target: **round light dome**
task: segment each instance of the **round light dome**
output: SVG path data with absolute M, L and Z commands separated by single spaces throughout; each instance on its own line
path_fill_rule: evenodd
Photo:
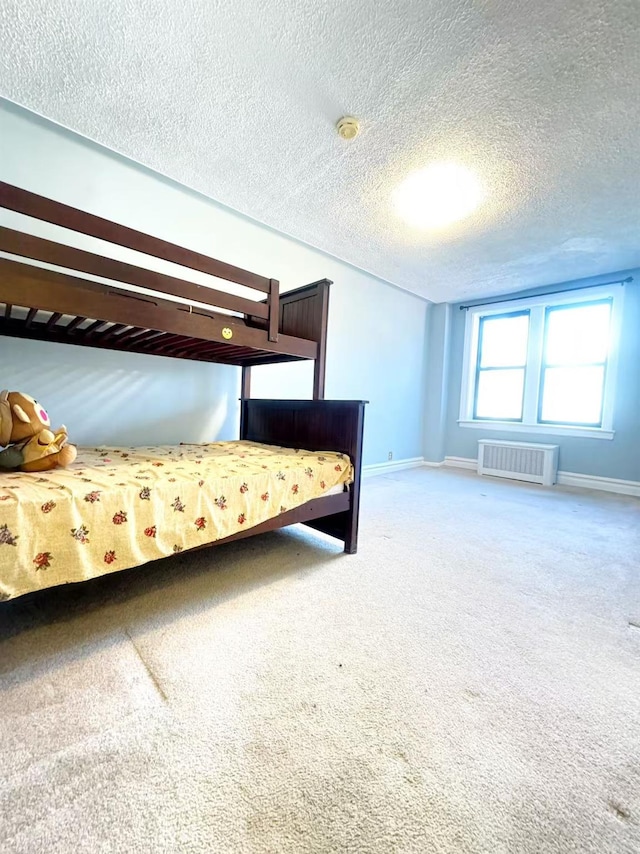
M 459 164 L 446 162 L 432 164 L 409 175 L 398 187 L 391 196 L 396 213 L 408 224 L 418 229 L 440 229 L 467 217 L 479 206 L 484 194 L 481 184 L 473 172 Z

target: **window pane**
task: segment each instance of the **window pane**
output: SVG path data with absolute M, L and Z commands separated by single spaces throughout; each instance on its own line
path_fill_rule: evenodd
M 524 369 L 517 369 L 480 371 L 478 381 L 475 418 L 503 419 L 521 419 L 522 411 L 524 380 Z
M 601 366 L 549 368 L 545 370 L 543 398 L 541 412 L 541 420 L 568 423 L 599 425 L 601 420 L 603 389 L 605 369 Z
M 480 367 L 493 367 L 524 366 L 526 362 L 528 341 L 529 313 L 514 315 L 500 315 L 493 317 L 482 318 L 482 329 Z
M 568 308 L 552 309 L 547 314 L 547 332 L 545 361 L 549 364 L 580 364 L 606 361 L 609 347 L 609 333 L 611 305 L 608 303 L 584 304 Z

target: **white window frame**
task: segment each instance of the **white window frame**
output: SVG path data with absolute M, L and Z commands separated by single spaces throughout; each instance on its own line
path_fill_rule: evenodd
M 477 306 L 468 307 L 466 316 L 460 412 L 458 422 L 461 427 L 497 431 L 606 439 L 610 440 L 614 438 L 613 419 L 618 369 L 618 354 L 622 323 L 624 287 L 620 284 L 577 290 Z M 599 301 L 606 298 L 612 298 L 611 323 L 611 339 L 603 397 L 602 423 L 600 427 L 588 427 L 539 423 L 537 419 L 542 365 L 545 313 L 547 307 Z M 530 319 L 522 421 L 504 421 L 473 418 L 473 413 L 480 318 L 527 310 L 530 312 Z

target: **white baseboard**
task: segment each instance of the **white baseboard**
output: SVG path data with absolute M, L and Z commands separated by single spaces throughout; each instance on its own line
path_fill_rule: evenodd
M 443 465 L 447 467 L 453 467 L 477 471 L 477 459 L 450 456 L 446 456 L 444 460 Z
M 391 460 L 380 463 L 367 465 L 363 466 L 362 471 L 362 477 L 368 477 L 387 474 L 397 471 L 414 468 L 422 467 L 424 464 L 424 459 L 420 457 L 398 460 Z
M 640 482 L 607 477 L 595 476 L 558 470 L 557 475 L 557 481 L 559 485 L 571 486 L 604 491 L 631 496 L 640 497 Z M 471 458 L 453 457 L 446 457 L 442 463 L 425 463 L 426 465 L 438 467 L 438 466 L 453 467 L 473 470 L 477 470 L 477 460 Z
M 640 482 L 621 479 L 587 475 L 583 474 L 562 471 L 558 471 L 557 476 L 557 481 L 559 485 L 573 486 L 610 492 L 626 495 L 640 497 Z
M 557 484 L 563 485 L 610 492 L 629 496 L 640 497 L 640 482 L 607 477 L 595 476 L 563 471 L 557 471 Z M 397 471 L 421 467 L 428 467 L 432 468 L 449 467 L 477 471 L 477 459 L 470 458 L 447 456 L 443 461 L 437 462 L 428 461 L 419 457 L 400 460 L 394 460 L 363 466 L 362 477 L 368 477 L 387 474 Z
M 473 470 L 477 472 L 477 461 L 470 458 L 466 458 L 449 456 L 444 458 L 444 460 L 437 462 L 425 460 L 423 464 L 427 467 L 435 468 L 446 467 L 453 467 Z

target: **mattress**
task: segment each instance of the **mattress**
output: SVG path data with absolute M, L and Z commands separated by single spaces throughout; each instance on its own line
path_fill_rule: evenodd
M 87 579 L 140 564 L 221 539 L 251 527 L 337 489 L 342 490 L 353 478 L 352 462 L 344 455 L 329 451 L 312 452 L 242 441 L 136 448 L 80 448 L 76 462 L 67 469 L 43 473 L 0 473 L 0 599 L 7 600 L 38 589 Z

